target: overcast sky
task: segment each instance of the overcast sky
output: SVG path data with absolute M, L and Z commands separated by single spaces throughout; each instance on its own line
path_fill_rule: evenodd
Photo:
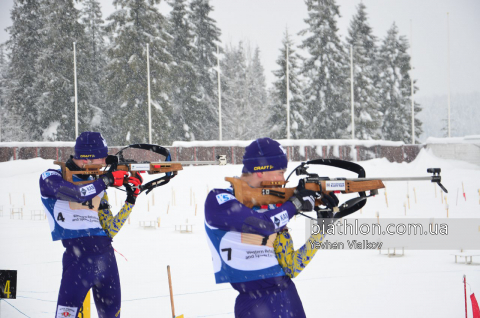
M 447 94 L 448 88 L 447 13 L 449 13 L 450 55 L 450 85 L 452 93 L 461 93 L 480 92 L 480 17 L 480 0 L 363 0 L 373 32 L 379 39 L 383 39 L 394 21 L 398 27 L 401 35 L 413 40 L 413 74 L 419 88 L 418 97 Z M 273 80 L 272 71 L 277 68 L 276 62 L 284 33 L 287 26 L 296 44 L 300 44 L 302 39 L 297 33 L 306 27 L 304 20 L 307 16 L 306 6 L 303 0 L 210 0 L 214 8 L 212 15 L 222 32 L 222 44 L 237 44 L 241 40 L 245 42 L 249 41 L 252 47 L 259 46 L 268 82 Z M 360 0 L 336 0 L 340 7 L 341 17 L 338 21 L 339 32 L 344 40 L 352 17 Z M 10 13 L 14 0 L 0 0 L 0 43 L 8 40 L 8 33 L 3 30 L 11 24 Z M 101 0 L 104 18 L 114 11 L 112 0 Z M 166 12 L 167 5 L 162 4 L 162 12 Z

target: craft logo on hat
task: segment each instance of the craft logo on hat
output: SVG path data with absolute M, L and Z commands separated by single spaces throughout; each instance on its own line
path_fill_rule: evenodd
M 272 165 L 268 165 L 266 166 L 258 166 L 254 167 L 254 171 L 260 171 L 269 170 L 273 170 L 274 166 Z

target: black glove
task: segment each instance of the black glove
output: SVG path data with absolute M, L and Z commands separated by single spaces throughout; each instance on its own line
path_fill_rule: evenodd
M 293 196 L 289 198 L 289 202 L 290 200 L 295 206 L 297 210 L 297 213 L 301 211 L 306 211 L 304 212 L 312 211 L 315 205 L 315 199 L 318 195 L 317 192 L 310 190 L 304 189 L 298 190 L 298 187 Z
M 325 206 L 329 209 L 333 211 L 333 208 L 338 206 L 339 202 L 338 198 L 337 197 L 334 193 L 335 192 L 333 192 L 327 193 L 322 193 L 321 198 L 321 200 Z
M 335 214 L 334 207 L 338 206 L 339 201 L 335 194 L 331 192 L 327 194 L 326 193 L 322 193 L 321 197 L 322 203 L 328 208 L 326 209 L 321 209 L 319 206 L 315 207 L 315 211 L 317 211 L 317 217 L 320 218 L 316 221 L 320 224 L 320 219 L 326 219 L 321 221 L 324 225 L 332 224 L 337 220 L 334 218 Z
M 100 179 L 102 179 L 107 187 L 110 186 L 119 187 L 123 185 L 123 182 L 124 178 L 128 176 L 128 172 L 127 171 L 117 170 L 119 171 L 107 172 L 107 173 L 100 176 Z

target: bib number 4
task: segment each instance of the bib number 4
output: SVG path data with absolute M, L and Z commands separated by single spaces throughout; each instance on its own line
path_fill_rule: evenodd
M 59 213 L 57 217 L 57 221 L 65 222 L 65 219 L 62 214 L 63 213 Z

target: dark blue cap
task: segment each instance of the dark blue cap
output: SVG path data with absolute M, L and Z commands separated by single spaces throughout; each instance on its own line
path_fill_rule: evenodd
M 76 140 L 75 149 L 75 159 L 92 159 L 103 158 L 107 157 L 108 153 L 108 149 L 107 144 L 105 140 L 99 132 L 88 132 L 88 131 L 80 134 Z
M 269 138 L 260 138 L 253 141 L 250 145 L 245 148 L 245 153 L 243 159 L 244 166 L 241 173 L 248 173 L 279 170 L 286 169 L 288 162 L 285 150 L 283 148 L 277 141 Z

